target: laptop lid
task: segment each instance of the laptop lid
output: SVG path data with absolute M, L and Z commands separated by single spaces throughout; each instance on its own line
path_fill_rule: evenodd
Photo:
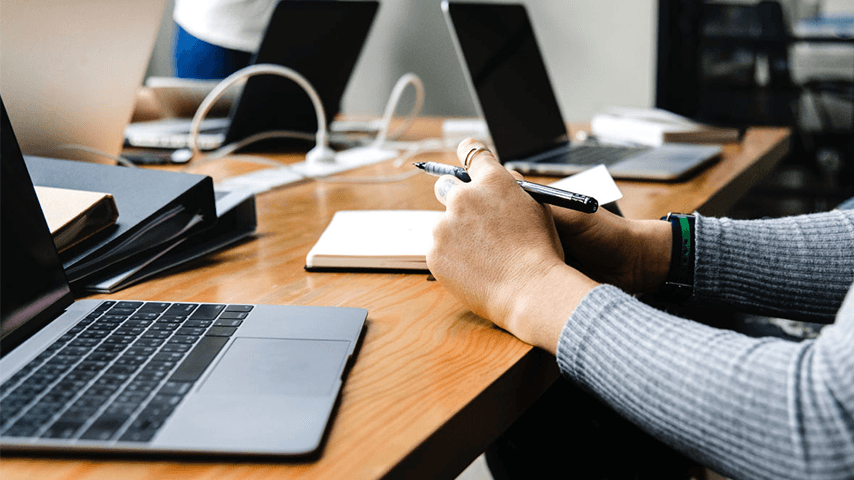
M 571 145 L 525 6 L 520 4 L 468 3 L 443 0 L 442 7 L 476 102 L 480 108 L 491 134 L 497 156 L 504 165 L 525 174 L 566 176 L 578 173 L 598 164 L 606 164 L 613 178 L 670 181 L 683 178 L 717 159 L 722 151 L 719 145 L 666 144 L 657 148 L 586 144 L 576 147 Z M 588 159 L 578 158 L 587 153 Z
M 310 82 L 320 97 L 329 123 L 340 111 L 341 99 L 360 54 L 379 6 L 378 1 L 286 0 L 277 4 L 258 50 L 252 59 L 253 64 L 271 63 L 285 66 L 298 72 Z M 317 131 L 317 116 L 308 95 L 293 80 L 271 75 L 260 75 L 248 79 L 232 111 L 231 122 L 225 138 L 225 144 L 241 140 L 253 134 L 275 130 L 281 130 L 313 133 Z
M 2 100 L 0 100 L 0 193 L 2 197 L 0 204 L 2 224 L 0 228 L 0 279 L 3 295 L 0 304 L 0 355 L 4 355 L 50 322 L 74 301 L 53 241 L 51 237 Z
M 36 9 L 32 3 L 13 0 L 3 0 L 0 6 L 0 43 L 2 50 L 0 61 L 0 90 L 16 123 L 16 132 L 22 151 L 27 154 L 91 160 L 103 163 L 116 163 L 110 159 L 59 148 L 65 145 L 75 145 L 99 150 L 112 155 L 118 155 L 123 145 L 123 130 L 132 116 L 137 90 L 141 84 L 161 21 L 165 0 L 121 0 L 98 2 L 55 0 L 40 1 Z
M 568 134 L 525 7 L 520 4 L 459 3 L 443 1 L 442 8 L 462 62 L 475 101 L 486 121 L 498 156 L 502 162 L 529 157 L 548 150 L 568 141 Z

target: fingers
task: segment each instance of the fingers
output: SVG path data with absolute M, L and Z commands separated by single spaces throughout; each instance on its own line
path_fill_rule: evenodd
M 443 175 L 434 183 L 434 193 L 436 197 L 442 204 L 446 206 L 455 188 L 464 183 L 456 177 L 449 175 Z
M 457 148 L 457 155 L 461 163 L 467 170 L 472 177 L 484 175 L 486 171 L 498 169 L 504 170 L 492 152 L 483 143 L 468 137 L 460 143 Z

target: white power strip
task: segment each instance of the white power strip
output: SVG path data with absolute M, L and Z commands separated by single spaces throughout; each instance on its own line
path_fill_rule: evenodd
M 376 163 L 394 158 L 400 154 L 396 151 L 378 148 L 368 146 L 353 148 L 337 153 L 335 157 L 335 162 L 308 164 L 301 162 L 278 168 L 260 170 L 226 179 L 219 183 L 217 187 L 226 190 L 247 190 L 256 194 L 268 191 L 289 184 L 295 183 L 305 179 L 332 175 L 363 166 Z

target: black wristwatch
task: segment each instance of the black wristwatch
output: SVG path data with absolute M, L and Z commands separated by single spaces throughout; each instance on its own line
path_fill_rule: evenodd
M 694 281 L 695 245 L 695 226 L 696 216 L 689 214 L 669 213 L 660 220 L 670 221 L 672 229 L 672 247 L 670 267 L 667 278 L 659 293 L 672 301 L 681 302 L 687 300 L 693 295 Z

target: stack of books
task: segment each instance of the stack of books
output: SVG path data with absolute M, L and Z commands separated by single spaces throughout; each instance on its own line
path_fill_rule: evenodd
M 740 130 L 733 128 L 728 128 L 706 125 L 665 110 L 654 108 L 611 107 L 593 117 L 591 123 L 591 130 L 598 140 L 608 143 L 631 143 L 656 147 L 666 143 L 693 143 L 714 144 L 738 141 L 740 137 Z

